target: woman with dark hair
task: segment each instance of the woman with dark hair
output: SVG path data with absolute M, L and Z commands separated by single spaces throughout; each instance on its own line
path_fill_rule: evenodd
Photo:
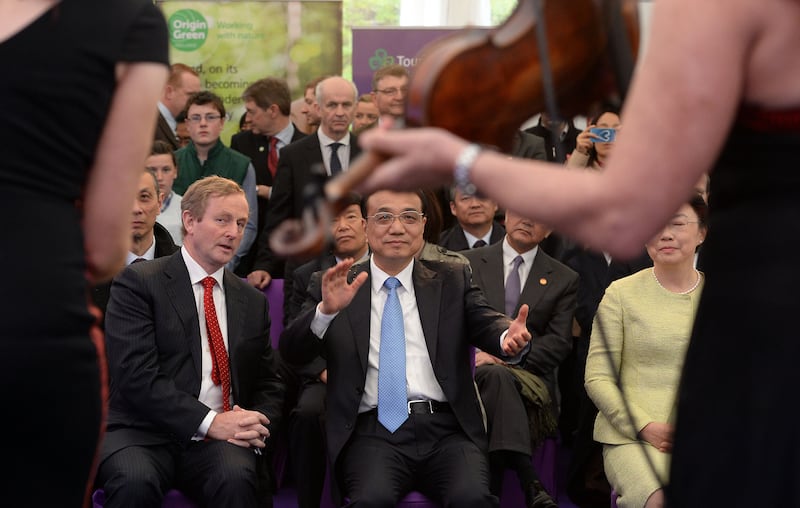
M 614 140 L 604 142 L 591 130 L 596 128 L 611 129 L 616 137 L 619 132 L 621 125 L 619 111 L 614 108 L 606 108 L 587 122 L 587 126 L 578 136 L 576 140 L 576 146 L 568 158 L 566 163 L 567 167 L 601 169 L 614 146 Z
M 703 274 L 694 268 L 695 252 L 706 237 L 707 206 L 700 196 L 694 196 L 690 202 L 682 206 L 661 230 L 645 244 L 654 266 L 612 282 L 607 289 L 595 316 L 586 364 L 585 383 L 587 393 L 599 410 L 594 427 L 594 439 L 603 445 L 603 457 L 605 473 L 618 495 L 617 503 L 622 508 L 662 507 L 664 502 L 663 487 L 667 482 L 674 429 L 674 410 L 680 376 L 703 286 Z

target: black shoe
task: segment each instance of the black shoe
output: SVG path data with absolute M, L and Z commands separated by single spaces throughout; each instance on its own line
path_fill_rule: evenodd
M 527 508 L 558 508 L 558 505 L 547 492 L 543 487 L 539 481 L 532 482 L 526 487 L 525 492 L 526 504 Z

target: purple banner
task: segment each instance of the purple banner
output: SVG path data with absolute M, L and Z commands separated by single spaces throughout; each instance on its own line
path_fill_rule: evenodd
M 386 27 L 380 28 L 352 28 L 352 67 L 353 79 L 360 94 L 370 92 L 373 73 L 382 66 L 393 64 L 400 64 L 410 70 L 416 65 L 418 52 L 428 43 L 440 37 L 459 31 L 461 29 Z

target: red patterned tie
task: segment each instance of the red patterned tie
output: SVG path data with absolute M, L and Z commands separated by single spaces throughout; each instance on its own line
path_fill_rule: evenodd
M 277 169 L 278 161 L 278 147 L 277 149 L 278 138 L 273 135 L 270 139 L 270 145 L 268 157 L 268 168 L 274 180 Z
M 202 280 L 204 291 L 203 299 L 208 338 L 210 346 L 212 361 L 212 382 L 216 385 L 222 384 L 223 400 L 223 407 L 224 411 L 231 411 L 230 398 L 231 391 L 229 362 L 217 316 L 213 298 L 213 288 L 216 282 L 214 278 L 209 276 Z

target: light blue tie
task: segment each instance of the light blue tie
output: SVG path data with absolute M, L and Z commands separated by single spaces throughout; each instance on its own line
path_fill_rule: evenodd
M 388 277 L 384 283 L 389 293 L 384 307 L 381 325 L 381 333 L 378 378 L 378 421 L 388 430 L 393 433 L 403 424 L 408 417 L 407 403 L 405 339 L 402 309 L 397 294 L 397 287 L 401 285 L 396 277 Z

